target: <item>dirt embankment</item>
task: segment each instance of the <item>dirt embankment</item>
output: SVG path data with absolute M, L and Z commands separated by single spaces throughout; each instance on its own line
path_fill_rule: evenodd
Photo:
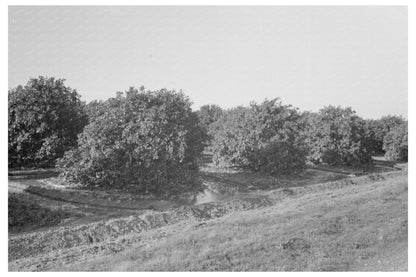
M 168 210 L 162 212 L 148 211 L 143 214 L 87 224 L 82 226 L 70 227 L 63 227 L 51 230 L 34 232 L 20 235 L 9 238 L 9 262 L 17 259 L 31 257 L 54 251 L 59 251 L 78 246 L 92 246 L 95 244 L 106 242 L 110 243 L 116 239 L 123 236 L 142 232 L 151 229 L 157 228 L 189 219 L 201 221 L 222 216 L 235 211 L 241 211 L 255 209 L 270 206 L 286 198 L 299 196 L 307 193 L 341 188 L 347 186 L 362 185 L 374 182 L 375 181 L 388 179 L 400 175 L 404 175 L 408 172 L 390 172 L 382 174 L 376 174 L 346 179 L 308 186 L 300 187 L 285 188 L 267 192 L 262 195 L 254 196 L 248 196 L 243 198 L 221 203 L 208 203 L 195 206 L 185 206 Z
M 124 218 L 98 222 L 76 227 L 63 227 L 49 231 L 35 232 L 16 236 L 9 239 L 9 260 L 31 256 L 44 253 L 55 250 L 83 245 L 90 245 L 98 242 L 109 241 L 121 236 L 140 232 L 170 224 L 174 224 L 180 221 L 192 218 L 200 220 L 223 216 L 223 215 L 233 211 L 240 211 L 264 207 L 272 205 L 271 201 L 264 197 L 241 199 L 223 203 L 209 203 L 196 206 L 186 206 L 161 212 L 157 212 L 149 211 L 141 215 L 135 215 Z

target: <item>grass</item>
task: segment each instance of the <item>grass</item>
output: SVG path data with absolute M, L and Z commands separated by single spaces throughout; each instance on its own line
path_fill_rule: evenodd
M 61 222 L 62 220 L 79 215 L 65 211 L 62 209 L 56 209 L 54 210 L 40 205 L 27 196 L 27 195 L 15 193 L 8 194 L 8 226 L 11 233 L 28 230 L 34 227 L 42 227 L 55 225 Z
M 88 257 L 81 262 L 60 267 L 53 270 L 140 271 L 359 271 L 366 270 L 407 271 L 407 175 L 403 174 L 391 179 L 358 186 L 345 187 L 334 190 L 324 190 L 292 197 L 267 208 L 229 214 L 223 217 L 184 227 L 172 225 L 166 237 L 144 244 L 134 244 L 121 252 Z

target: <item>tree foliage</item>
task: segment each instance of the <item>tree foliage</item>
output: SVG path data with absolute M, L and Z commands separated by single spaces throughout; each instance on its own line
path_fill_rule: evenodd
M 264 171 L 274 175 L 288 174 L 298 172 L 304 168 L 307 151 L 299 132 L 300 128 L 297 121 L 299 116 L 296 110 L 290 106 L 282 105 L 279 99 L 267 100 L 260 104 L 253 103 L 248 107 L 239 107 L 226 111 L 214 124 L 215 132 L 212 145 L 213 155 L 213 159 L 216 164 L 229 166 L 229 165 L 245 167 L 255 171 Z
M 340 164 L 353 165 L 371 162 L 372 150 L 370 141 L 366 137 L 364 120 L 357 116 L 355 112 L 350 108 L 346 108 L 327 106 L 322 109 L 316 114 L 310 117 L 307 131 L 308 135 L 308 144 L 311 148 L 309 159 L 316 163 Z
M 207 126 L 207 127 L 216 121 L 220 118 L 223 112 L 222 108 L 220 106 L 216 105 L 204 105 L 200 107 L 200 108 L 197 112 L 199 118 L 201 123 L 205 126 Z
M 202 127 L 204 130 L 206 135 L 205 140 L 205 145 L 208 146 L 208 151 L 210 150 L 211 142 L 216 131 L 214 123 L 221 117 L 224 111 L 223 110 L 220 106 L 216 105 L 204 105 L 200 107 L 200 108 L 197 112 L 198 117 Z
M 386 159 L 396 161 L 408 161 L 408 123 L 404 121 L 403 123 L 393 128 L 388 132 L 384 138 L 384 142 L 383 147 L 386 153 L 385 154 Z
M 8 91 L 8 145 L 9 167 L 47 167 L 54 166 L 56 159 L 62 156 L 66 150 L 76 147 L 77 137 L 87 123 L 88 119 L 83 109 L 83 104 L 80 100 L 79 94 L 74 90 L 64 85 L 64 79 L 59 79 L 43 77 L 30 79 L 26 86 L 19 86 Z
M 404 123 L 406 121 L 402 117 L 396 116 L 388 115 L 376 120 L 370 119 L 372 120 L 366 120 L 366 126 L 365 124 L 366 132 L 366 136 L 371 142 L 372 147 L 375 154 L 384 154 L 385 152 L 383 148 L 383 145 L 386 134 L 398 126 Z
M 153 192 L 174 194 L 188 189 L 196 189 L 200 188 L 195 176 L 197 168 L 197 159 L 203 150 L 202 133 L 197 116 L 191 109 L 191 101 L 181 93 L 165 90 L 156 91 L 152 92 L 130 88 L 125 95 L 118 93 L 116 98 L 112 98 L 95 106 L 96 110 L 94 118 L 85 128 L 78 141 L 78 149 L 67 152 L 59 164 L 62 170 L 62 176 L 72 182 L 77 182 L 86 186 L 119 187 L 145 192 Z
M 86 104 L 84 109 L 86 114 L 87 114 L 89 121 L 90 122 L 94 121 L 95 119 L 96 118 L 103 114 L 105 110 L 106 109 L 102 107 L 105 105 L 104 101 L 100 100 L 94 100 Z

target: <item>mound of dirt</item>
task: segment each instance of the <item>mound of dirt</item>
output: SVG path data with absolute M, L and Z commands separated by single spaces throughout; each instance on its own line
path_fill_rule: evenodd
M 296 196 L 301 195 L 307 193 L 318 192 L 324 190 L 338 189 L 349 186 L 356 186 L 368 184 L 377 181 L 382 181 L 388 179 L 393 178 L 400 175 L 407 175 L 407 171 L 396 171 L 392 172 L 371 174 L 363 176 L 344 179 L 306 186 L 286 188 L 271 191 L 266 195 L 275 201 L 278 201 L 285 198 L 289 196 Z

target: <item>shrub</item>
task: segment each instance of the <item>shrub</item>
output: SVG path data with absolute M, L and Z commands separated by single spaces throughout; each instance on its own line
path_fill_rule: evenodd
M 215 132 L 212 145 L 213 155 L 213 159 L 216 164 L 226 166 L 239 166 L 248 168 L 255 171 L 263 171 L 275 175 L 295 173 L 303 169 L 305 165 L 305 159 L 307 151 L 299 132 L 300 129 L 298 125 L 299 114 L 290 106 L 286 106 L 282 105 L 278 98 L 271 100 L 266 100 L 260 104 L 253 103 L 248 107 L 237 107 L 226 112 L 214 125 Z
M 116 187 L 143 192 L 152 192 L 174 194 L 188 189 L 197 190 L 201 188 L 195 176 L 197 169 L 197 159 L 203 150 L 202 133 L 196 114 L 191 110 L 191 101 L 181 93 L 165 90 L 156 91 L 152 92 L 130 88 L 124 97 L 121 92 L 114 98 L 107 100 L 98 106 L 100 110 L 94 120 L 87 125 L 78 140 L 79 148 L 66 153 L 59 163 L 63 177 L 72 182 L 77 182 L 85 186 Z
M 386 135 L 384 139 L 383 149 L 386 151 L 385 155 L 386 159 L 396 161 L 408 161 L 408 126 L 407 122 L 405 122 L 391 129 Z
M 64 80 L 44 77 L 40 77 L 36 79 L 31 79 L 25 87 L 19 86 L 15 89 L 9 90 L 8 97 L 8 145 L 9 167 L 49 167 L 54 166 L 57 158 L 62 157 L 65 151 L 76 146 L 77 138 L 77 134 L 81 132 L 88 120 L 83 110 L 83 104 L 80 100 L 80 97 L 76 91 L 64 85 Z
M 312 117 L 308 131 L 308 137 L 307 141 L 311 148 L 309 159 L 316 163 L 326 163 L 334 165 L 337 164 L 356 165 L 371 162 L 372 150 L 370 141 L 366 137 L 364 120 L 357 116 L 351 108 L 345 108 L 329 106 L 320 110 L 318 114 Z

